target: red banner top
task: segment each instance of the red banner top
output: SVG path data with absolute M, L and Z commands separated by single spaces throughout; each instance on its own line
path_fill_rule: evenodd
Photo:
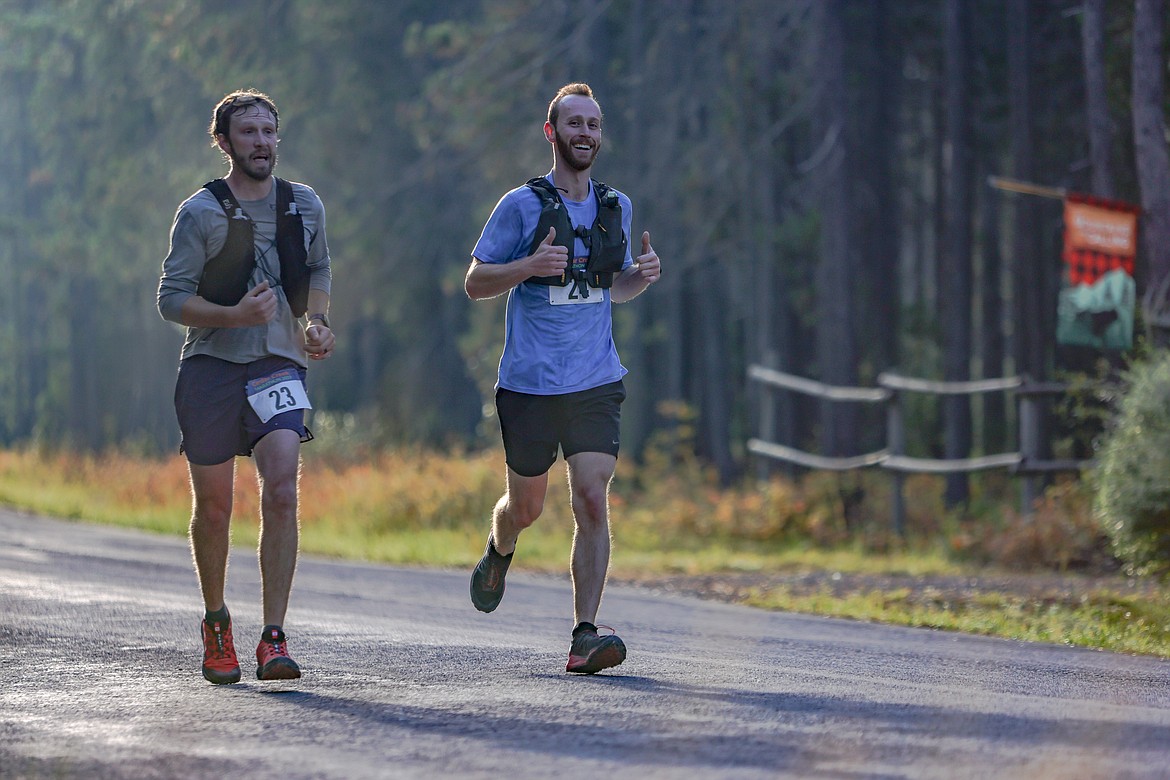
M 1083 193 L 1067 192 L 1064 200 L 1076 203 L 1082 203 L 1114 211 L 1140 214 L 1142 210 L 1140 206 L 1123 201 L 1110 199 L 1105 198 Z
M 1130 210 L 1120 211 L 1095 204 L 1066 200 L 1064 209 L 1065 237 L 1066 250 L 1087 250 L 1122 257 L 1133 257 L 1136 253 L 1137 214 Z

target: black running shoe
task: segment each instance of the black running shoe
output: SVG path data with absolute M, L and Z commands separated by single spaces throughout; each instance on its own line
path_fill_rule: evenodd
M 505 576 L 509 567 L 513 554 L 501 555 L 495 548 L 490 535 L 485 552 L 473 571 L 470 584 L 470 593 L 473 604 L 479 611 L 489 613 L 496 609 L 503 597 L 505 586 Z
M 566 669 L 567 672 L 586 674 L 592 674 L 604 669 L 619 665 L 626 659 L 626 648 L 621 639 L 607 626 L 596 627 L 587 623 L 582 623 L 575 629 Z M 599 636 L 597 628 L 608 629 L 611 634 Z

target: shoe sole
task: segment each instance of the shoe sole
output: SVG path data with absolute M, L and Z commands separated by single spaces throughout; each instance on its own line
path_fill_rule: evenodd
M 485 579 L 487 570 L 491 565 L 488 553 L 485 554 L 473 571 L 470 588 L 470 594 L 472 602 L 476 609 L 485 613 L 490 613 L 498 607 L 502 600 L 506 584 L 501 576 L 500 588 L 496 591 L 489 591 L 481 587 L 477 587 L 477 581 Z
M 237 683 L 241 678 L 239 667 L 230 672 L 222 673 L 203 667 L 202 672 L 205 679 L 210 683 L 219 685 Z
M 485 613 L 491 613 L 497 608 L 502 601 L 502 590 L 497 594 L 490 594 L 492 600 L 483 601 L 478 598 L 474 588 L 471 593 L 471 599 L 473 604 L 478 611 Z
M 602 670 L 620 665 L 626 659 L 626 650 L 624 645 L 619 641 L 615 643 L 609 643 L 599 648 L 589 656 L 583 658 L 577 657 L 570 657 L 566 671 L 571 673 L 584 674 L 592 674 Z
M 271 680 L 296 679 L 301 677 L 301 672 L 298 665 L 290 659 L 278 658 L 269 662 L 263 667 L 257 669 L 257 680 Z

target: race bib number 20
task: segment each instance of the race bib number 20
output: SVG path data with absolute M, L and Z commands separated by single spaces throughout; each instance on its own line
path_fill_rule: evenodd
M 268 376 L 252 380 L 247 385 L 247 399 L 262 421 L 266 423 L 275 415 L 297 409 L 312 409 L 304 385 L 296 371 L 292 369 L 283 369 Z

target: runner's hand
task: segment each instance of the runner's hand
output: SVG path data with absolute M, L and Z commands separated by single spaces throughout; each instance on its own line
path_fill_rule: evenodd
M 556 235 L 555 227 L 550 227 L 546 237 L 528 259 L 532 276 L 542 277 L 547 276 L 561 276 L 567 267 L 569 258 L 567 247 L 552 244 Z
M 642 236 L 642 242 L 641 254 L 636 258 L 634 267 L 640 278 L 650 284 L 659 280 L 661 276 L 661 269 L 660 260 L 650 243 L 650 235 L 647 230 Z
M 275 318 L 279 301 L 275 291 L 271 290 L 267 280 L 249 290 L 235 307 L 240 327 L 266 324 Z
M 335 344 L 335 338 L 331 329 L 323 324 L 314 322 L 305 329 L 305 343 L 304 348 L 310 359 L 321 360 L 328 358 L 332 354 Z

